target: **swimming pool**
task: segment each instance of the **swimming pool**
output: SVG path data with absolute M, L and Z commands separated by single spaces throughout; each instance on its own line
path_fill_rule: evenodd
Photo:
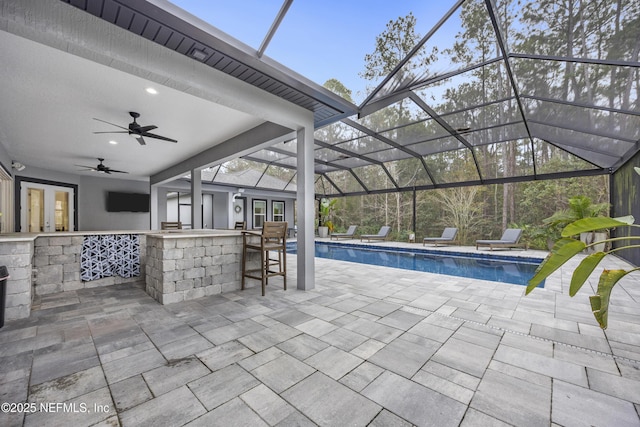
M 446 251 L 433 251 L 417 249 L 394 248 L 357 245 L 347 245 L 336 243 L 315 242 L 315 257 L 324 258 L 419 271 L 500 282 L 522 285 L 526 286 L 528 281 L 533 275 L 535 270 L 542 260 L 536 258 L 512 257 L 500 255 L 464 254 Z M 288 253 L 296 253 L 296 247 L 294 243 L 288 249 Z M 539 287 L 544 287 L 543 281 Z

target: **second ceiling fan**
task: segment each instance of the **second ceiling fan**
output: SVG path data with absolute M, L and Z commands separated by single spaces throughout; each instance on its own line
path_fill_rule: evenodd
M 157 139 L 165 141 L 177 143 L 177 140 L 151 133 L 150 131 L 158 128 L 154 125 L 142 126 L 135 120 L 140 117 L 140 114 L 136 112 L 128 112 L 133 119 L 133 122 L 128 125 L 128 127 L 125 127 L 112 123 L 96 118 L 94 120 L 109 124 L 124 130 L 122 131 L 111 131 L 93 132 L 94 134 L 113 133 L 127 133 L 134 136 L 140 145 L 146 145 L 144 138 L 145 137 Z

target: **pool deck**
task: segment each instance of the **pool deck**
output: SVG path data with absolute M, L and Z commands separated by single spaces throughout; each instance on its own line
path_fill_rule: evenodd
M 288 255 L 288 290 L 283 292 L 280 279 L 273 280 L 262 298 L 259 287 L 163 306 L 154 301 L 140 286 L 120 285 L 53 294 L 40 298 L 30 318 L 6 323 L 0 332 L 0 402 L 36 404 L 15 412 L 0 412 L 0 426 L 108 425 L 141 426 L 323 425 L 330 426 L 568 426 L 573 425 L 640 426 L 640 273 L 626 278 L 613 291 L 607 331 L 600 330 L 591 314 L 587 295 L 597 283 L 597 272 L 574 299 L 568 296 L 569 275 L 578 262 L 573 261 L 547 280 L 547 286 L 525 297 L 522 286 L 316 258 L 316 289 L 304 292 L 296 290 L 296 256 Z M 545 256 L 543 251 L 494 251 L 512 256 Z M 606 268 L 624 268 L 626 263 L 611 256 L 603 261 Z M 375 242 L 370 245 L 423 247 L 421 243 Z M 475 248 L 426 246 L 435 250 L 476 252 Z

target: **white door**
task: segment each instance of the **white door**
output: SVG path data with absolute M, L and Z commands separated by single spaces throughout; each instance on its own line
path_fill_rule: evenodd
M 26 182 L 21 182 L 21 232 L 41 232 L 74 231 L 74 192 L 73 188 Z

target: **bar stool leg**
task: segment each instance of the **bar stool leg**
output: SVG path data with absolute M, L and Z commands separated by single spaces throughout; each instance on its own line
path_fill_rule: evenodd
M 268 270 L 268 264 L 265 264 L 265 262 L 268 263 L 268 251 L 266 252 L 267 254 L 267 258 L 265 261 L 265 251 L 261 249 L 261 278 L 262 296 L 265 296 L 266 278 L 267 278 Z
M 246 289 L 245 288 L 245 284 L 246 266 L 247 251 L 246 244 L 246 237 L 247 236 L 243 235 L 243 249 L 242 268 L 241 289 L 242 290 Z
M 283 264 L 283 269 L 280 271 L 283 271 L 285 274 L 283 274 L 283 280 L 284 288 L 285 292 L 287 289 L 286 280 L 286 246 L 285 248 L 283 251 L 279 252 L 279 257 L 281 253 L 282 254 Z M 286 245 L 286 241 L 285 244 Z

